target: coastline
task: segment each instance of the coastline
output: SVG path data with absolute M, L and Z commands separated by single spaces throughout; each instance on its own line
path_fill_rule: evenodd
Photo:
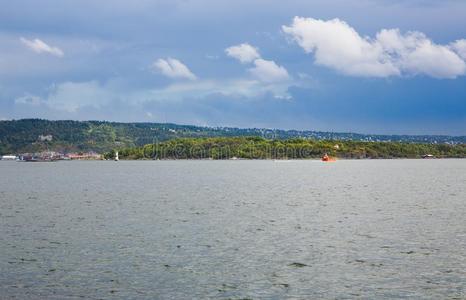
M 37 163 L 43 163 L 52 162 L 56 163 L 71 162 L 125 162 L 144 161 L 161 162 L 168 161 L 166 162 L 177 161 L 201 161 L 208 162 L 229 161 L 233 162 L 238 161 L 256 161 L 279 162 L 303 162 L 307 161 L 327 163 L 334 163 L 340 161 L 368 161 L 372 160 L 374 161 L 391 160 L 395 161 L 406 160 L 435 161 L 444 160 L 461 160 L 466 159 L 466 157 L 448 157 L 428 158 L 428 159 L 420 157 L 402 157 L 380 158 L 339 158 L 337 157 L 335 161 L 326 162 L 319 158 L 293 158 L 285 159 L 281 158 L 277 159 L 271 158 L 247 158 L 227 159 L 183 158 L 178 159 L 174 158 L 153 159 L 143 158 L 138 159 L 132 158 L 121 158 L 117 161 L 110 159 L 87 159 L 65 160 L 43 161 L 31 161 Z M 12 160 L 0 160 L 0 163 L 24 162 L 28 162 L 30 161 Z
M 249 159 L 250 158 L 227 159 L 204 159 L 186 158 L 174 159 L 176 158 L 153 159 L 129 159 L 120 157 L 119 161 L 260 161 L 283 162 L 292 162 L 307 161 L 311 161 L 324 162 L 319 158 L 310 158 L 302 159 L 304 158 L 296 159 L 275 159 L 271 158 L 259 159 L 255 158 Z M 466 157 L 451 157 L 431 158 L 427 159 L 419 157 L 408 157 L 406 158 L 395 157 L 391 158 L 336 158 L 336 162 L 341 161 L 350 161 L 383 160 L 423 160 L 427 161 L 448 160 L 456 159 L 460 160 L 462 159 L 466 159 Z M 71 160 L 74 161 L 107 161 L 111 162 L 114 160 Z

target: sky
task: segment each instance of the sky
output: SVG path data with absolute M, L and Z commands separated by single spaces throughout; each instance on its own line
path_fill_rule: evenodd
M 466 1 L 458 0 L 286 0 L 133 0 L 76 0 L 0 0 L 0 119 L 36 118 L 136 122 L 166 122 L 207 126 L 230 126 L 389 134 L 435 134 L 466 135 Z

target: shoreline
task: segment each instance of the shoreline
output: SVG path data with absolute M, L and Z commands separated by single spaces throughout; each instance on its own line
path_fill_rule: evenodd
M 277 162 L 300 161 L 318 161 L 325 162 L 318 158 L 314 159 L 122 159 L 121 157 L 119 161 L 273 161 Z M 466 157 L 446 157 L 442 158 L 429 159 L 417 158 L 344 158 L 338 159 L 332 162 L 345 161 L 352 161 L 373 160 L 427 160 L 425 161 L 432 160 L 438 160 L 461 159 L 466 159 Z M 111 160 L 101 160 L 104 161 L 113 161 Z
M 107 160 L 57 160 L 52 162 L 115 162 L 136 161 L 197 161 L 258 161 L 283 162 L 313 161 L 322 162 L 329 163 L 318 158 L 302 159 L 272 159 L 268 158 L 264 159 L 249 159 L 245 158 L 231 159 L 202 159 L 186 158 L 176 159 L 172 158 L 164 159 L 132 159 L 120 158 L 119 161 L 115 161 L 111 159 Z M 453 157 L 431 158 L 427 159 L 423 158 L 401 158 L 396 157 L 392 158 L 337 158 L 336 161 L 331 162 L 346 161 L 352 161 L 381 160 L 422 160 L 428 161 L 449 160 L 456 159 L 460 160 L 462 159 L 466 159 L 466 157 Z M 0 160 L 0 162 L 26 162 L 24 161 Z

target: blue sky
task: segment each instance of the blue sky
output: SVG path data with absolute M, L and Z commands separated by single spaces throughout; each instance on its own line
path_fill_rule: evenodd
M 167 122 L 213 126 L 258 127 L 370 133 L 437 134 L 466 135 L 466 1 L 442 1 L 420 0 L 405 1 L 371 0 L 350 1 L 336 0 L 238 0 L 234 1 L 216 0 L 63 1 L 0 0 L 0 119 L 35 117 L 57 119 Z

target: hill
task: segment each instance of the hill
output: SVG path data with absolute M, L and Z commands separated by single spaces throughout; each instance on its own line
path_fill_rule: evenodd
M 235 137 L 248 137 L 252 136 L 278 140 L 293 139 L 330 140 L 342 141 L 374 141 L 433 144 L 466 144 L 466 137 L 440 136 L 379 135 L 309 131 L 252 128 L 248 129 L 223 127 L 206 127 L 158 123 L 126 123 L 99 121 L 54 121 L 38 119 L 20 119 L 22 120 L 0 121 L 0 154 L 34 152 L 48 149 L 63 152 L 86 151 L 95 151 L 101 153 L 116 149 L 139 147 L 156 142 L 161 142 L 181 138 Z

